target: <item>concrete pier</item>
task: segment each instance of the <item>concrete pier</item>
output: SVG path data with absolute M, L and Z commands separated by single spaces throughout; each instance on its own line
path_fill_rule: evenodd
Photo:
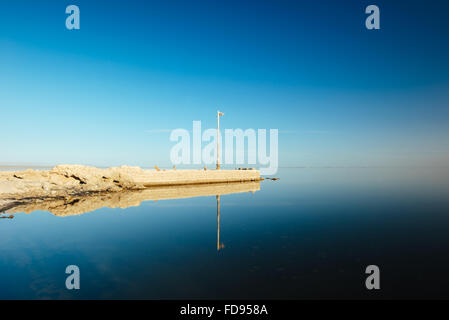
M 130 167 L 126 166 L 103 169 L 80 165 L 59 165 L 50 170 L 0 171 L 0 211 L 9 209 L 21 203 L 29 203 L 30 199 L 35 200 L 62 199 L 71 197 L 97 193 L 106 193 L 119 192 L 127 190 L 143 190 L 153 187 L 194 185 L 243 182 L 256 182 L 261 180 L 259 170 L 164 170 L 159 169 L 145 170 L 138 167 Z
M 260 181 L 260 172 L 257 170 L 181 170 L 165 170 L 161 171 L 151 170 L 143 170 L 143 174 L 135 175 L 133 178 L 136 183 L 141 183 L 146 187 L 152 186 L 169 185 L 207 184 L 214 183 L 245 182 L 250 181 Z

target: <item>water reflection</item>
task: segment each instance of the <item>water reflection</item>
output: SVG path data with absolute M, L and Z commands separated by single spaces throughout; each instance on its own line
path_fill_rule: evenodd
M 218 195 L 216 196 L 217 202 L 217 251 L 224 248 L 224 244 L 222 243 L 220 243 L 220 221 L 219 223 L 220 216 L 219 209 L 220 195 Z
M 51 199 L 35 199 L 28 202 L 19 204 L 5 212 L 11 214 L 24 212 L 29 213 L 36 211 L 47 211 L 56 216 L 68 216 L 79 215 L 105 207 L 112 208 L 122 208 L 135 207 L 140 206 L 141 202 L 150 200 L 155 201 L 173 199 L 181 199 L 208 196 L 217 196 L 217 223 L 218 233 L 217 237 L 219 237 L 219 199 L 221 195 L 250 192 L 254 193 L 260 189 L 260 182 L 225 183 L 176 186 L 153 187 L 142 190 L 134 191 L 128 191 L 113 193 L 105 193 Z M 217 249 L 221 246 L 217 241 Z
M 447 171 L 339 169 L 289 169 L 279 172 L 282 184 L 265 181 L 262 189 L 258 183 L 246 183 L 166 188 L 161 187 L 135 192 L 74 197 L 70 200 L 36 203 L 13 210 L 49 210 L 58 216 L 36 212 L 30 215 L 18 214 L 12 219 L 0 219 L 2 250 L 0 257 L 0 299 L 46 298 L 77 299 L 320 299 L 370 298 L 374 295 L 365 286 L 365 267 L 370 264 L 379 265 L 385 286 L 374 294 L 378 298 L 449 298 L 449 284 L 447 280 L 449 240 L 449 182 Z M 82 281 L 80 292 L 65 289 L 65 269 L 70 263 L 81 267 Z M 129 208 L 124 210 L 100 209 L 85 215 L 64 219 L 58 218 L 108 206 Z M 159 201 L 156 206 L 152 200 L 191 198 L 172 201 Z M 140 207 L 130 207 L 146 200 Z M 253 196 L 248 191 L 257 191 Z
M 40 200 L 34 200 L 28 203 L 23 203 L 5 211 L 5 216 L 1 216 L 0 218 L 12 218 L 15 216 L 6 214 L 26 213 L 28 214 L 35 211 L 47 211 L 59 217 L 79 215 L 102 208 L 120 208 L 124 209 L 130 207 L 140 206 L 142 201 L 154 201 L 172 199 L 180 199 L 207 196 L 215 195 L 217 202 L 217 252 L 225 247 L 223 243 L 220 243 L 220 196 L 223 195 L 249 192 L 254 193 L 260 190 L 260 181 L 255 182 L 228 183 L 212 184 L 205 184 L 176 186 L 154 187 L 143 190 L 96 194 L 63 198 Z

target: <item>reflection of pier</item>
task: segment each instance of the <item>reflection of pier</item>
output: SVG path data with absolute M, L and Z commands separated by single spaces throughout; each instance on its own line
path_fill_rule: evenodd
M 19 204 L 13 208 L 5 211 L 9 213 L 19 213 L 23 212 L 28 213 L 35 211 L 48 211 L 57 216 L 67 216 L 78 215 L 105 207 L 114 208 L 125 208 L 135 206 L 139 206 L 141 202 L 150 200 L 154 201 L 161 200 L 188 198 L 206 196 L 217 196 L 217 225 L 219 222 L 219 196 L 226 194 L 253 192 L 260 190 L 260 181 L 255 182 L 247 182 L 225 183 L 206 184 L 175 186 L 151 187 L 143 190 L 133 191 L 126 191 L 111 193 L 99 193 L 86 196 L 74 196 L 65 198 L 49 199 L 32 199 L 25 203 Z

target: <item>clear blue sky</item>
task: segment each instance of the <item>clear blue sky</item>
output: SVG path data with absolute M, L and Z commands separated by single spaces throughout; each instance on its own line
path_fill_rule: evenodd
M 440 165 L 449 161 L 449 3 L 445 1 L 312 1 L 235 1 L 193 0 L 171 1 L 46 1 L 0 0 L 0 84 L 1 136 L 0 163 L 33 163 L 38 164 L 81 163 L 102 166 L 127 164 L 144 166 L 169 165 L 169 152 L 174 143 L 169 141 L 169 129 L 191 128 L 193 120 L 202 120 L 204 128 L 214 127 L 217 108 L 226 113 L 221 125 L 226 128 L 279 128 L 279 166 L 374 165 L 419 164 Z M 365 7 L 370 4 L 379 5 L 381 13 L 381 30 L 370 31 L 365 28 Z M 71 4 L 79 5 L 81 13 L 81 30 L 70 31 L 65 28 L 65 7 Z

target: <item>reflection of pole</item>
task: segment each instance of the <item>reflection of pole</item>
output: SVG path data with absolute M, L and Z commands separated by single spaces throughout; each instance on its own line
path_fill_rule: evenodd
M 219 232 L 219 202 L 220 196 L 218 195 L 216 196 L 217 202 L 217 251 L 221 250 L 220 249 L 220 245 Z
M 220 195 L 216 195 L 217 203 L 217 251 L 224 248 L 224 244 L 222 243 L 220 243 L 220 213 L 219 209 Z

